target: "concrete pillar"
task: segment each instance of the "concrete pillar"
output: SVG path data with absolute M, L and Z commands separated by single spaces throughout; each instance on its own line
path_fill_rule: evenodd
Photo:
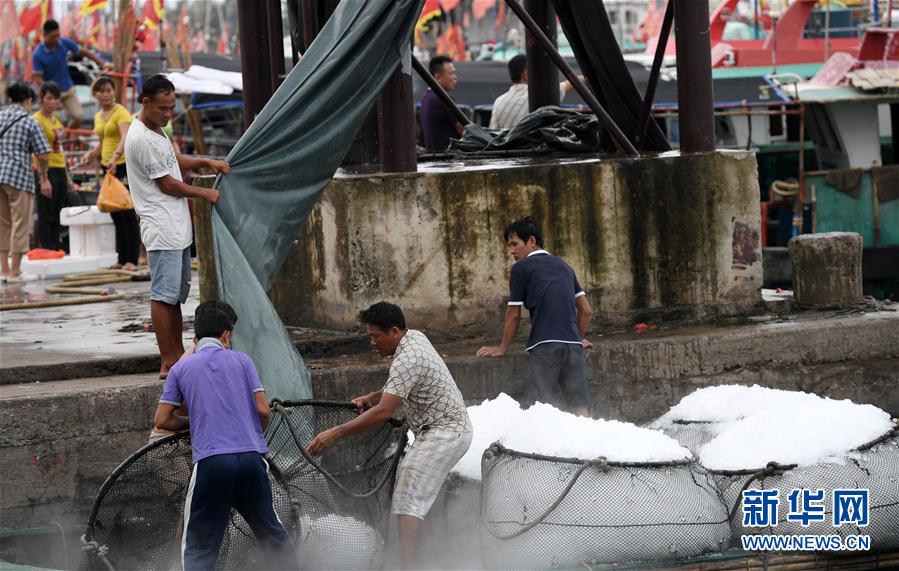
M 862 238 L 860 234 L 849 232 L 835 232 L 831 233 L 807 234 L 792 238 L 788 245 L 792 262 L 794 297 L 799 304 L 817 306 L 839 306 L 859 302 L 862 298 Z

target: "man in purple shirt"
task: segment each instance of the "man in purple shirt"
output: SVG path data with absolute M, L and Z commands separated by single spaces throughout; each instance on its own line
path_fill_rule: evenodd
M 268 450 L 263 432 L 269 421 L 270 411 L 264 391 L 252 360 L 245 354 L 229 350 L 232 331 L 237 318 L 233 309 L 225 302 L 207 301 L 197 307 L 194 323 L 196 346 L 194 354 L 180 360 L 168 374 L 154 419 L 157 429 L 178 431 L 190 428 L 194 467 L 185 502 L 182 559 L 184 571 L 214 568 L 232 507 L 242 515 L 253 531 L 260 545 L 269 555 L 267 562 L 273 569 L 296 569 L 298 565 L 295 551 L 288 535 L 274 510 L 267 463 L 263 456 Z M 191 418 L 174 414 L 181 404 L 185 404 Z
M 464 127 L 455 117 L 435 93 L 429 89 L 424 95 L 420 103 L 420 118 L 423 142 L 427 152 L 442 152 L 447 150 L 451 138 L 457 138 L 463 134 Z M 456 71 L 451 58 L 444 56 L 436 56 L 430 60 L 429 71 L 434 77 L 439 85 L 448 93 L 455 89 L 457 82 Z

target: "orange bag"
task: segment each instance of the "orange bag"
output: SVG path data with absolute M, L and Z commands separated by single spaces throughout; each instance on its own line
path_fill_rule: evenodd
M 36 260 L 59 259 L 63 258 L 65 255 L 65 250 L 53 250 L 41 248 L 36 248 L 31 250 L 26 254 L 29 260 Z
M 115 212 L 133 209 L 133 205 L 129 191 L 122 182 L 117 179 L 112 172 L 107 172 L 103 180 L 97 201 L 98 209 L 102 212 Z

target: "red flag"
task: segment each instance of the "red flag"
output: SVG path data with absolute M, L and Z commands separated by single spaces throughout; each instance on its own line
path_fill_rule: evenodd
M 483 19 L 488 11 L 496 6 L 496 0 L 473 0 L 472 8 L 472 12 L 475 18 L 475 19 L 479 20 Z
M 13 0 L 0 0 L 0 44 L 16 38 L 21 34 L 20 23 Z
M 430 31 L 429 23 L 443 14 L 438 0 L 426 0 L 418 21 L 416 25 L 416 32 L 426 32 Z
M 164 19 L 165 13 L 163 0 L 147 0 L 144 7 L 142 23 L 150 29 L 154 30 L 158 29 L 160 22 Z
M 81 9 L 83 15 L 87 15 L 93 13 L 102 8 L 107 4 L 108 0 L 84 0 Z
M 230 55 L 230 26 L 226 23 L 223 28 L 222 33 L 217 44 L 216 51 L 218 54 L 225 55 Z
M 27 35 L 41 27 L 41 21 L 43 5 L 42 4 L 38 4 L 32 7 L 23 9 L 19 17 L 20 26 L 22 35 Z
M 446 55 L 456 61 L 466 61 L 469 59 L 467 54 L 461 26 L 457 24 L 452 25 L 443 33 L 437 39 L 437 53 Z
M 440 7 L 444 12 L 448 12 L 454 9 L 459 5 L 461 0 L 439 0 Z

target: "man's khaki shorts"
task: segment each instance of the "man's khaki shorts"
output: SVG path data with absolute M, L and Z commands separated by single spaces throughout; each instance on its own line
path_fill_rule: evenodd
M 468 450 L 472 439 L 472 432 L 456 432 L 438 429 L 433 429 L 420 432 L 398 466 L 396 483 L 393 496 L 392 510 L 394 514 L 412 516 L 423 520 L 427 515 L 450 471 Z
M 34 193 L 19 190 L 5 184 L 0 184 L 0 251 L 24 254 L 30 250 L 30 238 L 33 215 L 33 209 Z
M 83 119 L 83 111 L 82 106 L 77 96 L 76 87 L 73 85 L 70 89 L 62 93 L 61 100 L 67 119 L 70 120 L 74 118 Z

